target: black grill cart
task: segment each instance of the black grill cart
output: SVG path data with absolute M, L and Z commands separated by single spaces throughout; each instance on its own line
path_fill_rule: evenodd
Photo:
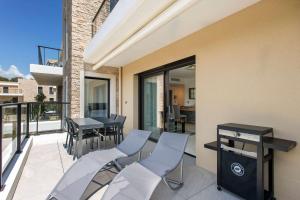
M 278 150 L 287 152 L 296 146 L 296 142 L 277 138 L 274 137 L 273 128 L 269 127 L 265 127 L 232 123 L 225 124 L 221 124 L 217 126 L 217 141 L 205 144 L 204 147 L 217 151 L 217 179 L 218 191 L 223 188 L 232 192 L 246 199 L 253 200 L 275 199 L 274 196 L 274 150 Z

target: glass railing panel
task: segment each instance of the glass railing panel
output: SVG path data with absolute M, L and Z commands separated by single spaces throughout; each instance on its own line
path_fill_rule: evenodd
M 50 47 L 44 46 L 39 45 L 38 48 L 38 60 L 40 65 L 44 65 L 57 67 L 61 67 L 63 66 L 62 59 L 63 52 L 61 49 L 57 48 Z
M 34 134 L 38 132 L 42 132 L 51 131 L 61 130 L 61 124 L 62 108 L 62 104 L 60 103 L 52 103 L 48 102 L 50 103 L 36 103 L 30 104 L 30 107 L 31 111 L 29 115 L 30 120 L 29 127 L 29 132 L 30 134 Z
M 22 143 L 25 138 L 27 133 L 27 104 L 22 104 L 21 107 L 21 141 Z
M 3 106 L 2 109 L 2 130 L 3 128 L 2 135 L 2 170 L 4 170 L 16 152 L 17 150 L 17 105 L 10 105 L 8 106 Z

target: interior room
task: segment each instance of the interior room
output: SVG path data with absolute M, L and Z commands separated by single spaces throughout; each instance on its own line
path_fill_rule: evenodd
M 195 155 L 195 121 L 196 123 L 195 116 L 195 65 L 188 66 L 172 70 L 169 73 L 169 103 L 170 109 L 168 112 L 170 113 L 169 117 L 171 120 L 168 120 L 170 125 L 169 126 L 169 130 L 176 132 L 184 133 L 190 135 L 188 144 L 187 145 L 186 152 L 192 155 Z M 172 117 L 174 120 L 172 121 Z
M 163 131 L 166 131 L 190 135 L 186 150 L 186 153 L 194 156 L 196 155 L 195 148 L 195 73 L 195 64 L 185 64 L 187 65 L 175 66 L 168 69 L 164 68 L 153 73 L 149 73 L 147 72 L 140 77 L 141 109 L 140 113 L 141 115 L 141 122 L 140 127 L 143 129 L 152 131 L 151 139 L 157 141 Z

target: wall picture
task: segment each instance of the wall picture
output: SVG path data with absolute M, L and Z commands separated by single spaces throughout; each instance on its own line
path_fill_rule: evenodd
M 195 88 L 189 88 L 189 99 L 195 99 Z

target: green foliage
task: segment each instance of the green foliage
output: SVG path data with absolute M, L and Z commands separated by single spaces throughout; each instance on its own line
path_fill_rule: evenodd
M 34 105 L 33 108 L 32 112 L 34 115 L 35 116 L 39 118 L 41 117 L 41 116 L 45 111 L 45 105 L 43 103 L 45 101 L 46 97 L 42 92 L 40 93 L 38 93 L 35 97 L 36 102 L 42 103 L 41 104 Z
M 8 81 L 10 80 L 4 77 L 1 77 L 0 75 L 0 81 Z
M 38 93 L 35 97 L 35 100 L 38 102 L 42 102 L 40 103 L 44 102 L 45 98 L 46 100 L 46 96 L 41 92 L 42 93 Z
M 18 77 L 17 77 L 10 79 L 0 76 L 0 81 L 14 82 L 18 82 Z

